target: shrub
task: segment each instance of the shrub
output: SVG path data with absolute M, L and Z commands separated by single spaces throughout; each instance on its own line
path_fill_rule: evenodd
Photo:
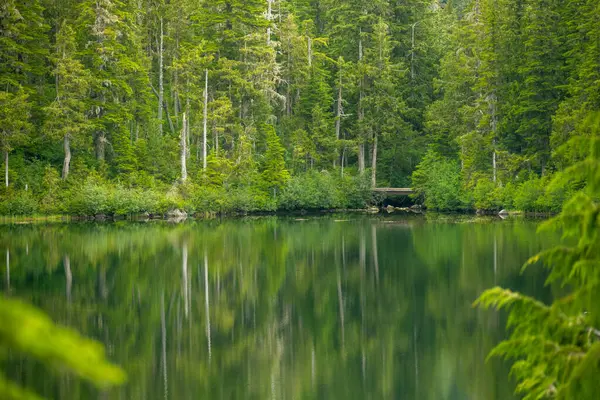
M 495 210 L 500 208 L 498 199 L 494 197 L 499 193 L 495 191 L 497 189 L 496 185 L 493 181 L 486 177 L 478 180 L 473 190 L 473 201 L 475 208 L 485 210 Z
M 451 210 L 457 210 L 467 208 L 470 201 L 466 199 L 466 195 L 462 190 L 462 185 L 460 175 L 460 168 L 457 161 L 444 158 L 430 149 L 412 174 L 412 184 L 415 191 L 413 198 L 424 203 L 427 208 L 444 211 Z
M 255 187 L 249 186 L 242 186 L 231 191 L 229 206 L 232 211 L 250 212 L 261 211 L 272 211 L 276 210 L 276 203 L 274 198 L 268 196 L 266 192 Z
M 340 182 L 340 193 L 343 198 L 342 201 L 342 207 L 347 208 L 356 209 L 365 208 L 373 199 L 373 194 L 371 184 L 368 176 L 366 174 L 362 176 L 351 176 L 347 175 L 342 178 Z
M 29 191 L 20 190 L 20 191 L 11 192 L 7 193 L 6 197 L 0 202 L 0 215 L 30 215 L 35 214 L 38 210 L 38 203 Z
M 498 211 L 502 209 L 509 209 L 513 207 L 513 201 L 512 197 L 514 193 L 514 186 L 510 183 L 505 186 L 494 182 L 488 177 L 480 177 L 472 191 L 473 206 L 477 209 L 492 211 Z
M 70 200 L 67 201 L 66 208 L 70 214 L 81 215 L 110 214 L 112 213 L 110 188 L 95 176 L 91 176 L 90 178 L 86 179 L 81 188 L 73 187 L 71 190 Z
M 279 199 L 279 208 L 289 210 L 298 210 L 302 209 L 307 210 L 335 208 L 341 206 L 339 190 L 338 186 L 335 181 L 328 172 L 311 171 L 294 177 L 289 180 Z
M 518 185 L 514 194 L 514 204 L 517 209 L 524 211 L 543 211 L 539 205 L 538 200 L 542 195 L 544 190 L 541 178 L 534 177 Z
M 195 211 L 200 212 L 223 212 L 231 209 L 231 200 L 225 188 L 217 186 L 198 186 L 192 195 L 191 203 Z

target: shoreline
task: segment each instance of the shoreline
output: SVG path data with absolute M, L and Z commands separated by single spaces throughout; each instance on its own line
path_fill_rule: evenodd
M 131 222 L 147 222 L 152 221 L 181 222 L 191 220 L 234 219 L 248 217 L 299 217 L 322 216 L 338 214 L 359 214 L 375 216 L 391 216 L 395 215 L 414 216 L 424 216 L 428 214 L 446 216 L 494 217 L 501 219 L 520 217 L 529 218 L 550 218 L 555 214 L 544 212 L 528 212 L 512 210 L 502 215 L 496 212 L 479 213 L 473 210 L 467 211 L 429 211 L 425 209 L 397 208 L 391 210 L 385 207 L 372 207 L 364 209 L 332 209 L 310 210 L 289 210 L 240 212 L 200 212 L 189 214 L 180 211 L 161 214 L 107 215 L 102 214 L 85 216 L 64 214 L 60 215 L 0 215 L 0 224 L 64 223 L 91 222 L 104 222 L 108 223 L 124 221 Z

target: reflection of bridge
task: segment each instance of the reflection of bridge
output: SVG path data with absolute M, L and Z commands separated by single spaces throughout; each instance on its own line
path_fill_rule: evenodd
M 409 188 L 374 188 L 373 191 L 377 193 L 380 193 L 388 195 L 401 196 L 407 196 L 414 193 L 413 189 Z

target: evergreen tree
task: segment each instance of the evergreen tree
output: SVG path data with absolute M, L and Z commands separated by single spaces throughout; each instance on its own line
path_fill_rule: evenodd
M 262 178 L 266 189 L 275 193 L 283 188 L 290 177 L 289 173 L 285 166 L 284 155 L 285 151 L 272 125 L 267 125 L 264 127 L 264 131 L 266 138 L 266 149 L 262 169 Z
M 26 141 L 26 133 L 31 130 L 30 116 L 31 108 L 31 104 L 28 99 L 28 95 L 22 89 L 15 93 L 0 91 L 0 148 L 2 152 L 5 169 L 5 186 L 9 187 L 9 153 L 16 147 Z
M 56 49 L 53 59 L 55 66 L 54 75 L 55 79 L 56 95 L 54 102 L 45 108 L 46 116 L 46 123 L 45 130 L 54 138 L 63 141 L 64 159 L 62 173 L 62 179 L 68 178 L 71 159 L 71 145 L 72 141 L 80 145 L 86 145 L 86 136 L 89 125 L 87 117 L 88 110 L 86 102 L 88 97 L 91 77 L 89 71 L 85 69 L 79 60 L 75 58 L 74 30 L 64 22 L 57 34 Z

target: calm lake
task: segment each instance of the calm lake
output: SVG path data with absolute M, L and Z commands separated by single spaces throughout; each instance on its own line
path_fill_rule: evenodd
M 1 289 L 43 308 L 52 318 L 104 343 L 110 359 L 121 365 L 129 375 L 127 385 L 102 393 L 70 375 L 53 372 L 17 354 L 10 354 L 6 365 L 7 375 L 51 399 L 469 399 L 478 400 L 511 399 L 515 384 L 509 379 L 507 364 L 500 360 L 485 361 L 488 351 L 505 336 L 505 315 L 474 309 L 471 304 L 483 290 L 497 284 L 548 300 L 552 290 L 544 285 L 544 271 L 535 266 L 520 276 L 520 268 L 530 255 L 556 242 L 554 234 L 536 234 L 537 220 L 463 217 L 334 215 L 325 217 L 269 217 L 187 222 L 173 225 L 167 222 L 63 223 L 0 226 L 0 255 L 9 262 L 1 275 Z

